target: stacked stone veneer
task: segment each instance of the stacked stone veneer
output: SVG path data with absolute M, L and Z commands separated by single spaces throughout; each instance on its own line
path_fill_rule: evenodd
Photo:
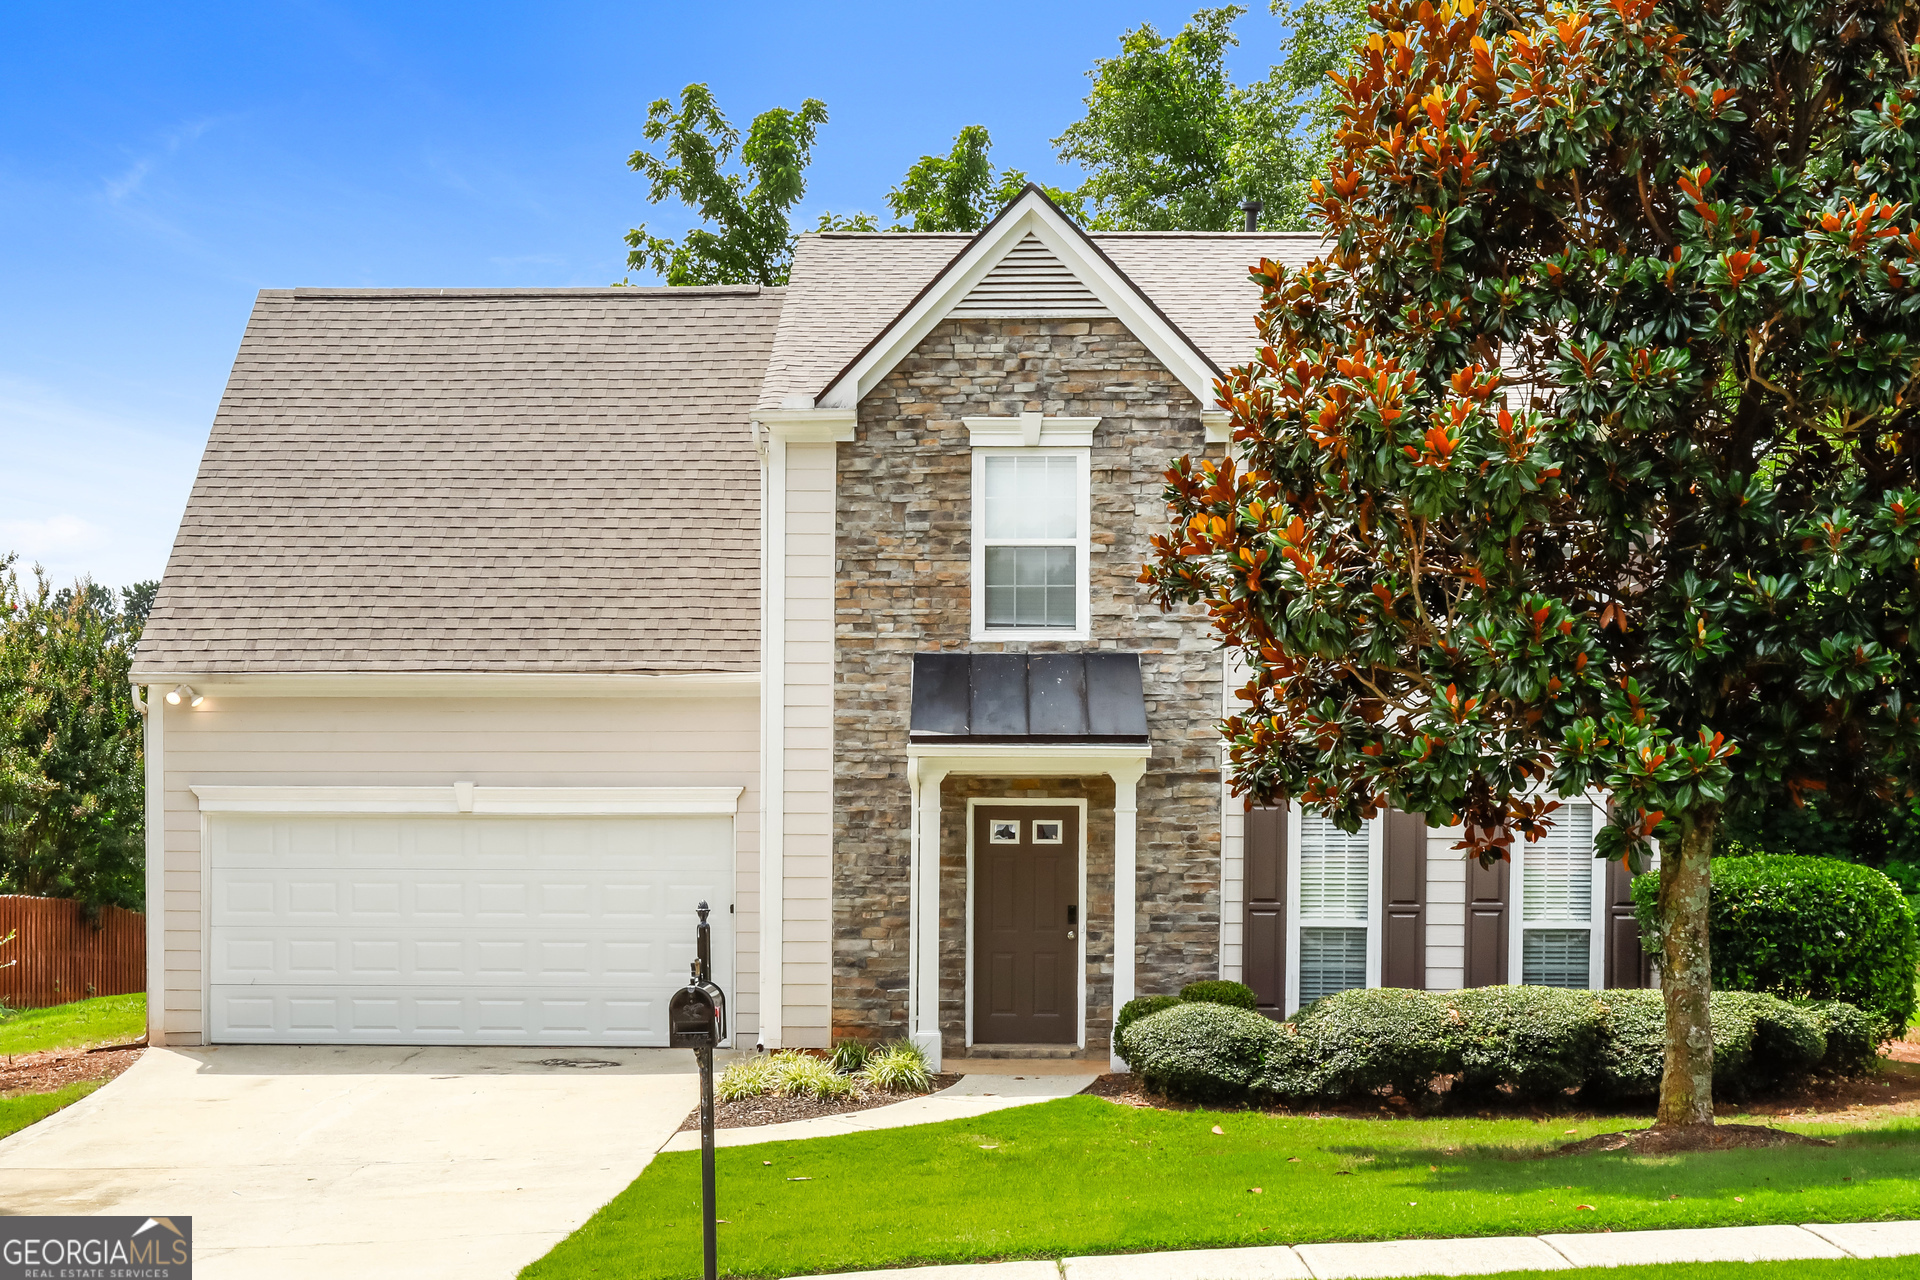
M 1158 993 L 1219 972 L 1221 755 L 1215 729 L 1223 697 L 1221 659 L 1198 612 L 1162 614 L 1136 580 L 1164 518 L 1162 473 L 1173 460 L 1205 449 L 1199 402 L 1121 325 L 1112 319 L 942 322 L 860 404 L 855 440 L 837 447 L 833 852 L 834 1035 L 875 1038 L 903 1034 L 908 1020 L 910 793 L 906 770 L 912 654 L 922 651 L 1065 651 L 1093 648 L 1140 652 L 1153 753 L 1137 793 L 1137 987 Z M 1101 419 L 1091 450 L 1091 641 L 970 643 L 971 450 L 963 416 L 1032 413 Z M 1100 775 L 1085 779 L 948 778 L 943 788 L 940 976 L 946 1053 L 963 1051 L 966 881 L 964 822 L 965 798 L 1014 795 L 1089 799 L 1088 1047 L 1104 1048 L 1112 1020 L 1113 785 Z

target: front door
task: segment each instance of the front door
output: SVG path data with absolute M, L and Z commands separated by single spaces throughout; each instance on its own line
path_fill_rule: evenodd
M 1079 808 L 977 805 L 974 811 L 974 981 L 973 1040 L 979 1044 L 1075 1044 L 1078 1039 L 1077 963 L 1080 952 L 1081 908 L 1078 895 Z

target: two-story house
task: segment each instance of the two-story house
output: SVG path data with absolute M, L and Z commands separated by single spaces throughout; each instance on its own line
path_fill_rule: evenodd
M 1198 614 L 1159 612 L 1137 582 L 1170 462 L 1227 448 L 1211 382 L 1254 347 L 1252 262 L 1309 258 L 1315 240 L 1288 234 L 1087 233 L 1031 188 L 980 233 L 804 235 L 786 288 L 264 291 L 248 324 L 135 668 L 147 696 L 151 1009 L 156 1042 L 663 1044 L 666 996 L 685 979 L 696 902 L 710 901 L 738 1045 L 823 1046 L 838 1038 L 909 1035 L 939 1062 L 979 1054 L 1106 1054 L 1113 1011 L 1128 998 L 1215 976 L 1248 981 L 1275 1014 L 1348 986 L 1537 982 L 1596 987 L 1644 980 L 1622 884 L 1591 857 L 1592 809 L 1570 804 L 1553 835 L 1490 873 L 1462 860 L 1451 833 L 1393 813 L 1353 836 L 1291 809 L 1246 809 L 1223 782 L 1217 727 L 1235 685 Z

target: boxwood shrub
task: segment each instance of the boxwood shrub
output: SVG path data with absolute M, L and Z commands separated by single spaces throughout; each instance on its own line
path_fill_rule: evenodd
M 1878 870 L 1829 858 L 1758 854 L 1711 861 L 1710 932 L 1712 979 L 1715 990 L 1767 992 L 1791 999 L 1843 1000 L 1882 1019 L 1889 1037 L 1903 1030 L 1916 1009 L 1915 972 L 1920 963 L 1920 943 L 1911 906 L 1898 887 Z M 1633 890 L 1644 938 L 1657 947 L 1657 874 L 1637 877 Z
M 1198 1102 L 1219 1101 L 1242 1098 L 1255 1090 L 1265 1064 L 1285 1051 L 1283 1030 L 1274 1022 L 1256 1013 L 1226 1005 L 1207 1002 L 1177 1002 L 1171 1007 L 1143 1016 L 1129 1026 L 1124 1039 L 1129 1063 L 1148 1086 L 1174 1097 Z
M 1602 1004 L 1593 992 L 1516 985 L 1465 989 L 1444 997 L 1459 1040 L 1456 1089 L 1488 1095 L 1504 1085 L 1522 1099 L 1543 1099 L 1583 1086 L 1591 1075 L 1604 1024 Z
M 1458 1056 L 1459 1029 L 1442 999 L 1428 992 L 1395 988 L 1351 989 L 1321 1000 L 1301 1010 L 1292 1023 L 1296 1030 L 1262 1075 L 1262 1089 L 1280 1096 L 1298 1098 L 1341 1098 L 1384 1088 L 1408 1097 L 1430 1093 L 1435 1077 L 1453 1072 Z
M 1863 1075 L 1877 1064 L 1879 1045 L 1891 1035 L 1878 1016 L 1841 1001 L 1806 1001 L 1799 1006 L 1818 1021 L 1825 1038 L 1826 1050 L 1818 1068 L 1824 1073 L 1847 1076 Z
M 1184 1003 L 1179 996 L 1152 995 L 1133 998 L 1123 1005 L 1116 1019 L 1113 1034 L 1113 1046 L 1122 1058 L 1132 1064 L 1133 1058 L 1127 1047 L 1126 1034 L 1133 1024 L 1145 1017 Z
M 1257 1009 L 1257 996 L 1253 989 L 1239 982 L 1220 980 L 1205 980 L 1188 984 L 1179 991 L 1179 998 L 1184 1001 L 1216 1003 L 1249 1010 Z

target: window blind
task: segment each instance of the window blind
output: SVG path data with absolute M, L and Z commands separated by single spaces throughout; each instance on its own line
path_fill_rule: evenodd
M 1527 840 L 1523 851 L 1522 923 L 1590 921 L 1595 867 L 1593 806 L 1583 804 L 1565 804 L 1551 816 L 1554 824 L 1542 841 Z
M 1526 984 L 1577 989 L 1589 987 L 1589 931 L 1566 929 L 1526 929 L 1523 935 L 1522 981 Z
M 1300 935 L 1300 1000 L 1304 1004 L 1341 991 L 1363 987 L 1366 981 L 1367 930 L 1363 928 L 1324 928 L 1302 928 Z
M 1369 920 L 1369 834 L 1366 825 L 1357 833 L 1347 833 L 1323 816 L 1305 814 L 1301 815 L 1300 866 L 1300 916 L 1303 921 L 1314 920 L 1363 922 Z

